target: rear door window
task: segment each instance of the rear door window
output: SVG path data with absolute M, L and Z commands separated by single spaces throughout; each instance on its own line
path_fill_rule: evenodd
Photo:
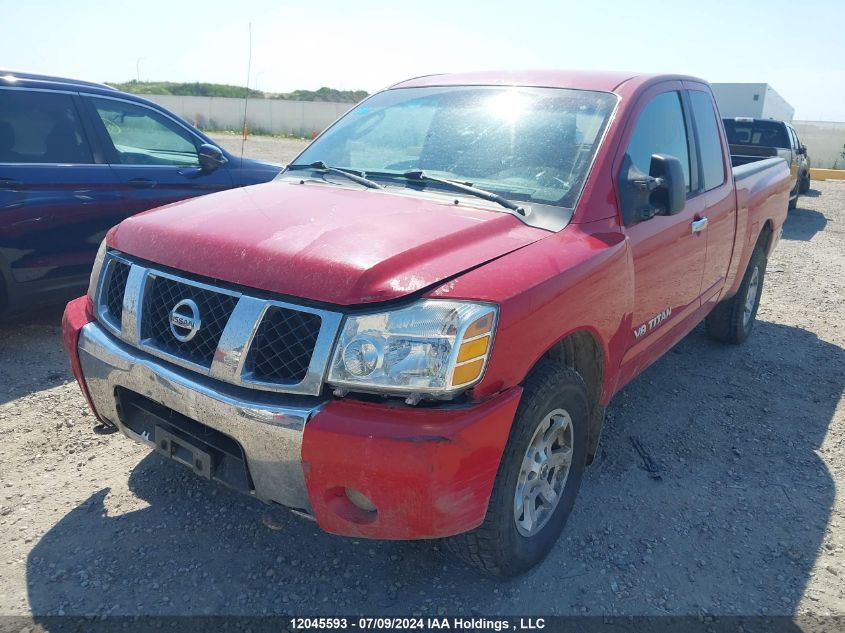
M 652 154 L 665 154 L 679 159 L 683 168 L 687 191 L 690 191 L 690 155 L 685 120 L 679 91 L 672 91 L 660 94 L 653 98 L 641 112 L 630 140 L 627 152 L 635 166 L 644 173 L 649 174 Z
M 710 95 L 705 92 L 691 90 L 689 94 L 691 108 L 696 129 L 700 159 L 701 171 L 703 178 L 703 190 L 709 190 L 719 186 L 725 182 L 725 174 L 723 154 L 717 116 Z
M 147 107 L 117 100 L 101 98 L 91 98 L 97 113 L 105 128 L 106 132 L 114 147 L 112 162 L 117 164 L 138 165 L 194 166 L 199 164 L 197 149 L 190 134 L 174 121 Z
M 54 92 L 12 89 L 0 89 L 0 163 L 93 164 L 91 149 L 83 129 L 71 94 Z

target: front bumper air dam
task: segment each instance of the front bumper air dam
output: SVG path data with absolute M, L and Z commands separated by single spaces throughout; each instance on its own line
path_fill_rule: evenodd
M 515 387 L 479 405 L 468 407 L 427 409 L 339 400 L 331 402 L 305 426 L 302 451 L 303 467 L 313 514 L 322 529 L 335 534 L 380 539 L 417 539 L 445 537 L 474 529 L 483 521 L 499 464 L 522 392 L 522 387 Z M 347 489 L 367 497 L 376 510 L 364 510 L 350 500 Z

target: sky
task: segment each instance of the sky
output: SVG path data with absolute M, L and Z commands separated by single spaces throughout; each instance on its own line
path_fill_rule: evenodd
M 845 121 L 845 0 L 715 0 L 650 2 L 646 0 L 519 0 L 338 1 L 240 0 L 102 2 L 91 0 L 0 0 L 0 69 L 39 72 L 94 81 L 154 80 L 159 81 L 201 81 L 244 85 L 247 81 L 250 22 L 253 30 L 250 87 L 272 92 L 328 87 L 374 91 L 405 78 L 432 73 L 498 69 L 555 68 L 682 73 L 716 82 L 768 83 L 796 108 L 795 119 Z

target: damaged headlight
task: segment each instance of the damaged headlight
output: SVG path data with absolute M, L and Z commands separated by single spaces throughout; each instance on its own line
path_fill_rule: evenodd
M 438 300 L 423 300 L 408 307 L 396 310 L 346 317 L 334 352 L 328 379 L 329 384 L 337 389 L 414 396 L 448 397 L 477 383 L 482 377 L 491 348 L 497 319 L 497 306 L 485 303 Z

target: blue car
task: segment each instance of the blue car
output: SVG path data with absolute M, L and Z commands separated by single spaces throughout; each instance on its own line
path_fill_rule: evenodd
M 0 70 L 0 315 L 43 304 L 62 302 L 84 290 L 99 244 L 109 229 L 129 216 L 168 203 L 208 193 L 273 180 L 281 166 L 239 157 L 228 153 L 188 123 L 154 103 L 104 85 L 60 78 Z

